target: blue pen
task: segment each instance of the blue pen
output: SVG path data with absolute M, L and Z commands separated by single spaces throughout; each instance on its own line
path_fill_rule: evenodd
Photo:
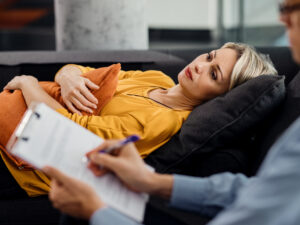
M 122 147 L 123 146 L 131 142 L 135 142 L 139 140 L 140 139 L 138 135 L 132 135 L 125 138 L 125 139 L 119 142 L 114 145 L 107 147 L 109 148 L 98 150 L 98 153 L 110 153 L 115 150 Z M 87 156 L 84 156 L 82 159 L 83 162 L 88 162 L 89 160 Z
M 101 153 L 110 153 L 115 150 L 122 147 L 123 146 L 131 142 L 135 142 L 139 140 L 139 136 L 135 135 L 130 135 L 132 136 L 129 136 L 123 140 L 119 142 L 114 145 L 111 146 L 106 149 L 99 150 L 98 152 Z

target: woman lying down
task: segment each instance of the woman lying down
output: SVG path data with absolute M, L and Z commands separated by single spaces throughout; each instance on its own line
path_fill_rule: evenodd
M 91 90 L 96 89 L 98 86 L 80 75 L 93 69 L 76 65 L 66 65 L 56 74 L 55 81 L 60 85 L 64 102 L 68 110 L 43 90 L 35 77 L 26 75 L 16 76 L 3 88 L 10 90 L 20 89 L 28 106 L 32 102 L 42 102 L 72 120 L 104 139 L 120 139 L 132 134 L 138 134 L 141 138 L 136 144 L 138 151 L 143 158 L 168 141 L 181 128 L 182 124 L 189 114 L 195 107 L 228 91 L 246 81 L 262 74 L 278 74 L 271 63 L 264 60 L 255 50 L 244 44 L 228 43 L 220 48 L 199 56 L 186 66 L 178 75 L 179 84 L 175 84 L 171 78 L 160 71 L 120 71 L 118 75 L 118 85 L 115 93 L 111 100 L 104 106 L 99 115 L 87 116 L 81 115 L 80 110 L 90 112 L 96 109 L 97 99 L 91 94 Z M 47 180 L 39 175 L 27 177 L 23 175 L 24 171 L 20 171 L 8 168 L 23 189 L 28 190 L 28 184 L 33 183 L 30 193 L 31 196 L 47 193 L 49 189 Z M 7 167 L 13 166 L 5 161 Z

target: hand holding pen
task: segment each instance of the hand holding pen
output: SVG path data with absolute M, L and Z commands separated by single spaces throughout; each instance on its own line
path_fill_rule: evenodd
M 102 175 L 103 171 L 104 173 L 104 168 L 99 164 L 95 165 L 95 164 L 90 162 L 90 158 L 93 154 L 97 153 L 98 154 L 110 154 L 115 153 L 115 151 L 121 148 L 130 143 L 131 143 L 135 142 L 139 140 L 139 136 L 135 135 L 131 135 L 124 139 L 119 141 L 107 141 L 102 145 L 87 153 L 85 157 L 81 160 L 84 162 L 89 162 L 88 166 L 95 174 L 96 175 Z
M 89 161 L 89 157 L 91 154 L 96 152 L 101 153 L 111 153 L 115 150 L 120 148 L 129 143 L 138 141 L 139 140 L 139 136 L 135 135 L 131 135 L 120 141 L 119 141 L 112 145 L 106 148 L 103 148 L 102 145 L 99 146 L 86 154 L 87 155 L 82 158 L 83 163 Z
M 133 143 L 135 141 L 139 138 L 131 137 L 125 138 L 127 139 L 117 141 L 113 140 L 106 141 L 97 149 L 89 157 L 90 160 L 88 166 L 94 174 L 96 176 L 101 176 L 108 171 L 114 174 L 129 188 L 134 191 L 143 192 L 148 192 L 150 187 L 151 187 L 156 175 L 145 163 L 140 155 L 138 150 Z M 99 154 L 103 148 L 105 152 L 109 150 L 113 146 L 115 150 L 115 146 L 117 151 L 113 151 L 112 154 Z M 101 165 L 101 168 L 98 166 Z M 123 146 L 119 148 L 119 146 Z

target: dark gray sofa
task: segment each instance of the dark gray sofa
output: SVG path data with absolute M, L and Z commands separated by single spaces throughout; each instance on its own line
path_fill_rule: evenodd
M 208 176 L 215 173 L 227 171 L 234 172 L 241 172 L 250 176 L 255 174 L 258 168 L 270 147 L 278 137 L 300 113 L 300 103 L 295 104 L 295 98 L 289 99 L 289 84 L 298 71 L 298 66 L 293 62 L 289 49 L 285 47 L 265 47 L 257 49 L 264 53 L 269 54 L 280 75 L 286 75 L 285 84 L 287 87 L 287 95 L 286 99 L 269 117 L 264 119 L 256 129 L 255 134 L 255 139 L 251 143 L 251 148 L 256 150 L 250 153 L 246 151 L 241 153 L 240 150 L 224 149 L 207 153 L 195 158 L 187 163 L 183 162 L 184 168 L 181 164 L 171 167 L 164 167 L 164 158 L 161 157 L 164 149 L 178 148 L 180 140 L 177 134 L 171 140 L 144 160 L 154 167 L 160 172 L 170 173 L 175 172 L 198 176 Z M 184 66 L 200 54 L 208 52 L 212 49 L 198 49 L 194 50 L 172 50 L 150 51 L 108 51 L 84 52 L 0 52 L 0 87 L 3 88 L 6 83 L 16 75 L 23 74 L 28 74 L 36 76 L 40 81 L 53 80 L 54 75 L 59 68 L 65 64 L 72 63 L 95 67 L 107 66 L 113 63 L 120 62 L 123 70 L 146 70 L 151 69 L 160 70 L 172 77 L 177 83 L 177 74 Z M 57 211 L 52 208 L 46 196 L 34 198 L 29 198 L 22 196 L 14 199 L 6 199 L 0 200 L 0 224 L 57 224 L 59 215 Z M 167 209 L 162 202 L 152 199 L 147 209 L 145 223 L 154 222 L 150 219 L 162 213 L 156 209 L 162 209 L 166 218 L 171 217 L 179 223 L 186 224 L 199 224 L 204 223 L 209 219 L 203 219 L 192 214 L 182 213 Z

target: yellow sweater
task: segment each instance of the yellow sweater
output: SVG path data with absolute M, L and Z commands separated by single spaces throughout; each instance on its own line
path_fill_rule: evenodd
M 105 139 L 116 139 L 123 138 L 132 134 L 138 134 L 141 138 L 136 144 L 138 150 L 143 158 L 165 143 L 181 128 L 182 124 L 187 117 L 190 111 L 179 111 L 173 110 L 153 101 L 148 98 L 148 91 L 158 88 L 169 88 L 175 85 L 171 78 L 159 71 L 148 71 L 144 72 L 140 71 L 121 71 L 119 74 L 119 83 L 115 94 L 111 101 L 102 109 L 99 116 L 80 116 L 77 114 L 68 113 L 67 109 L 58 109 L 60 113 L 101 137 Z M 39 171 L 21 171 L 17 169 L 10 163 L 8 163 L 7 159 L 3 158 L 8 168 L 21 187 L 27 192 L 29 196 L 34 196 L 42 194 L 46 194 L 49 190 L 49 180 L 44 174 Z M 77 66 L 85 73 L 93 68 Z
M 175 85 L 171 78 L 158 71 L 148 71 L 144 72 L 140 71 L 121 71 L 119 75 L 119 83 L 115 94 L 111 101 L 102 109 L 99 116 L 80 116 L 76 114 L 69 113 L 64 109 L 57 110 L 62 114 L 101 137 L 105 139 L 119 139 L 134 134 L 138 134 L 141 138 L 136 144 L 140 154 L 143 158 L 165 143 L 181 128 L 182 124 L 187 117 L 190 111 L 179 111 L 173 110 L 153 101 L 148 98 L 148 91 L 158 88 L 169 88 Z

